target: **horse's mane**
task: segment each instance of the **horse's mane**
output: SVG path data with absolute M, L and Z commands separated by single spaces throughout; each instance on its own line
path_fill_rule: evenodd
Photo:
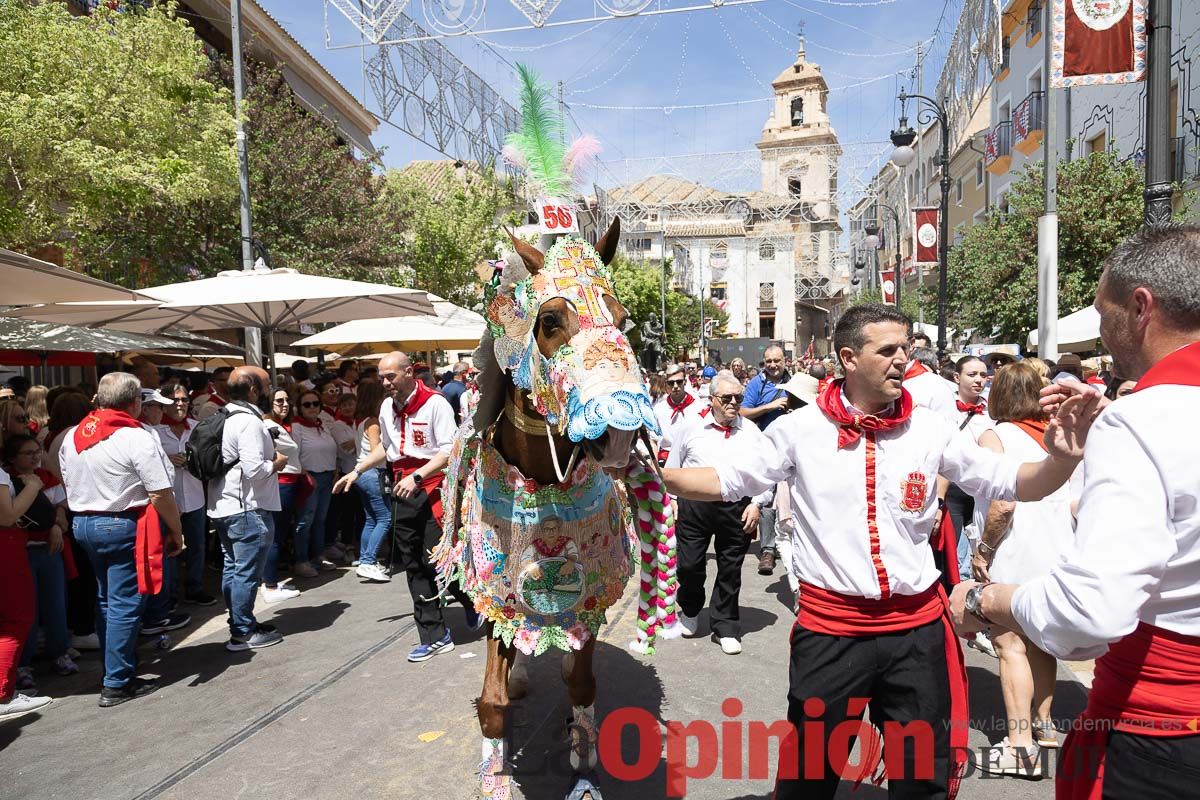
M 481 394 L 473 418 L 475 431 L 484 431 L 500 417 L 506 400 L 507 377 L 496 359 L 494 347 L 494 339 L 490 329 L 486 329 L 479 345 L 473 354 L 472 362 L 479 371 L 476 381 Z M 513 251 L 504 255 L 506 266 L 502 279 L 501 293 L 511 296 L 515 285 L 529 277 L 528 271 L 519 255 Z

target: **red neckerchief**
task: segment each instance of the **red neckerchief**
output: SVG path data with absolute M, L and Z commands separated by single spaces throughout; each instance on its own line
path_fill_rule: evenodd
M 322 411 L 328 415 L 332 418 L 335 418 L 337 414 L 337 410 L 335 406 L 329 406 L 322 404 Z
M 43 490 L 52 488 L 61 484 L 61 480 L 48 471 L 43 468 L 39 467 L 33 471 L 43 483 Z
M 113 409 L 100 409 L 90 413 L 75 429 L 73 438 L 77 453 L 82 453 L 87 449 L 103 441 L 122 428 L 139 428 L 144 426 L 126 412 Z
M 1200 340 L 1185 346 L 1162 358 L 1146 372 L 1136 384 L 1134 391 L 1141 391 L 1152 386 L 1165 385 L 1200 386 Z
M 914 361 L 907 369 L 904 378 L 905 380 L 930 372 L 928 368 L 922 363 L 919 361 Z
M 694 396 L 685 392 L 684 399 L 678 404 L 673 403 L 670 398 L 669 393 L 666 397 L 666 401 L 672 412 L 670 420 L 672 424 L 676 422 L 677 417 L 685 412 L 686 408 L 690 406 L 695 400 Z
M 323 432 L 323 424 L 319 416 L 313 419 L 307 419 L 301 416 L 295 416 L 292 421 L 293 424 L 298 424 L 305 427 L 318 429 L 318 430 Z
M 334 415 L 335 421 L 340 421 L 352 427 L 356 427 L 357 421 L 353 415 L 343 415 L 340 411 Z
M 981 399 L 976 404 L 970 404 L 966 403 L 960 399 L 956 399 L 957 410 L 961 412 L 981 415 L 985 414 L 986 402 Z
M 839 427 L 838 446 L 839 450 L 852 444 L 860 438 L 864 431 L 887 431 L 904 424 L 910 419 L 913 408 L 913 402 L 910 394 L 904 389 L 898 403 L 894 404 L 889 416 L 883 417 L 872 415 L 851 414 L 845 407 L 842 397 L 842 387 L 845 379 L 836 379 L 817 399 L 817 404 L 828 418 Z
M 210 393 L 210 394 L 207 402 L 211 402 L 220 407 L 227 405 L 227 401 L 214 391 Z
M 713 419 L 710 423 L 715 429 L 723 432 L 726 439 L 730 438 L 735 429 L 732 425 L 722 425 L 718 423 Z M 707 417 L 711 411 L 712 407 L 708 406 L 699 413 L 701 418 Z
M 1044 435 L 1047 428 L 1048 422 L 1043 420 L 1026 419 L 1013 421 L 1012 423 L 1030 436 L 1044 451 L 1048 451 L 1044 442 Z
M 416 388 L 402 409 L 393 399 L 393 409 L 400 434 L 399 453 L 403 458 L 405 454 L 405 431 L 407 418 L 417 413 L 431 397 L 441 394 L 430 388 L 420 381 L 416 381 Z
M 37 422 L 31 418 L 26 421 L 26 426 L 32 435 L 36 435 L 40 431 L 40 426 Z

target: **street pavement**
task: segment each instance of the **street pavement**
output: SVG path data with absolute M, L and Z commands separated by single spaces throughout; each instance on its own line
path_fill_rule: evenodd
M 191 627 L 175 632 L 172 649 L 157 651 L 150 636 L 139 652 L 145 674 L 161 675 L 162 688 L 156 694 L 110 709 L 97 708 L 99 664 L 95 653 L 84 655 L 79 676 L 40 675 L 40 688 L 58 699 L 45 712 L 0 725 L 0 800 L 67 798 L 74 800 L 226 800 L 243 797 L 286 798 L 472 798 L 481 743 L 473 705 L 482 685 L 485 645 L 480 635 L 467 635 L 460 607 L 447 610 L 457 648 L 423 664 L 408 664 L 404 656 L 417 641 L 403 575 L 388 585 L 364 584 L 348 569 L 300 583 L 302 597 L 275 606 L 259 604 L 260 620 L 273 622 L 286 637 L 281 645 L 253 653 L 225 652 L 224 612 L 218 607 L 198 609 Z M 636 630 L 636 595 L 633 582 L 596 647 L 599 720 L 623 707 L 643 709 L 659 722 L 707 720 L 725 745 L 711 778 L 688 781 L 686 797 L 704 800 L 769 797 L 776 757 L 770 752 L 763 775 L 761 749 L 746 753 L 748 721 L 771 722 L 785 718 L 790 597 L 780 570 L 772 577 L 758 576 L 752 555 L 746 559 L 742 596 L 744 654 L 726 657 L 708 637 L 664 642 L 655 656 L 638 656 L 626 649 Z M 568 787 L 565 736 L 571 705 L 560 680 L 559 654 L 547 654 L 531 662 L 531 692 L 511 712 L 518 796 L 536 800 L 564 798 Z M 1003 708 L 995 660 L 968 649 L 973 749 L 1002 738 Z M 648 777 L 624 782 L 602 772 L 601 787 L 607 800 L 648 800 L 667 796 L 662 741 L 646 736 Z M 1053 798 L 1053 780 L 984 779 L 976 772 L 965 781 L 960 798 Z M 1062 727 L 1083 709 L 1086 690 L 1061 667 L 1053 712 Z M 844 784 L 838 797 L 873 799 L 886 797 L 885 789 L 867 784 L 854 793 Z M 634 765 L 640 752 L 631 726 L 620 741 L 624 762 Z M 741 701 L 741 713 L 723 702 L 729 697 Z M 693 746 L 689 764 L 700 759 Z

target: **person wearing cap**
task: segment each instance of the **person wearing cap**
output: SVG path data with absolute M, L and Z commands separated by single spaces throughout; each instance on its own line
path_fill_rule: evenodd
M 1077 380 L 1083 383 L 1083 374 L 1082 361 L 1078 355 L 1073 353 L 1062 353 L 1057 362 L 1057 373 L 1068 373 Z
M 114 371 L 100 378 L 95 399 L 97 408 L 66 434 L 60 452 L 60 465 L 69 508 L 75 514 L 72 524 L 73 537 L 85 552 L 97 578 L 99 636 L 104 656 L 104 674 L 99 706 L 108 708 L 157 690 L 156 681 L 137 678 L 135 649 L 147 598 L 161 590 L 163 583 L 162 558 L 178 554 L 183 547 L 180 520 L 173 493 L 174 471 L 157 435 L 137 421 L 142 409 L 141 387 L 134 375 Z
M 461 399 L 466 389 L 466 382 L 469 366 L 466 362 L 460 361 L 455 363 L 451 371 L 451 378 L 440 391 L 450 404 L 454 412 L 456 425 L 461 424 L 463 418 L 461 411 Z
M 699 374 L 699 383 L 697 389 L 697 395 L 700 400 L 709 400 L 711 390 L 710 383 L 717 374 L 717 369 L 710 365 L 704 367 Z
M 785 353 L 779 345 L 772 345 L 763 352 L 763 370 L 747 382 L 745 401 L 740 411 L 741 416 L 754 422 L 760 430 L 765 431 L 787 411 L 788 395 L 782 389 L 783 384 L 789 381 L 791 377 L 784 367 Z M 760 550 L 758 571 L 761 576 L 773 574 L 777 559 L 775 526 L 776 520 L 776 509 L 769 506 L 764 508 L 760 520 Z
M 686 636 L 696 636 L 704 604 L 708 543 L 713 542 L 717 562 L 715 582 L 709 605 L 711 631 L 725 654 L 736 655 L 742 651 L 739 603 L 742 565 L 751 540 L 756 536 L 761 506 L 769 500 L 769 492 L 754 498 L 742 497 L 729 502 L 680 499 L 677 525 L 680 622 Z M 677 441 L 672 445 L 666 467 L 715 467 L 723 461 L 752 457 L 755 450 L 768 443 L 756 426 L 744 422 L 737 412 L 745 390 L 731 371 L 722 371 L 713 378 L 710 400 L 700 412 L 684 421 L 675 434 Z
M 667 366 L 665 378 L 669 391 L 655 404 L 654 409 L 661 433 L 659 440 L 658 458 L 661 464 L 666 461 L 675 433 L 686 421 L 699 414 L 704 407 L 703 403 L 697 402 L 697 398 L 688 391 L 688 384 L 684 368 L 677 363 Z

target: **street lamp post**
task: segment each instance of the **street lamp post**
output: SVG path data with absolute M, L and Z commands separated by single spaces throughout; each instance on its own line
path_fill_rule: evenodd
M 890 205 L 877 201 L 876 205 L 878 210 L 885 211 L 894 223 L 895 235 L 896 263 L 894 277 L 894 300 L 896 308 L 900 310 L 901 302 L 902 263 L 900 235 L 901 217 Z M 879 236 L 880 226 L 876 223 L 865 227 L 863 231 L 867 234 L 865 242 L 877 250 L 882 241 Z
M 928 123 L 935 119 L 939 122 L 941 138 L 941 150 L 937 157 L 937 163 L 941 169 L 938 249 L 939 271 L 937 319 L 939 356 L 944 356 L 947 350 L 947 294 L 948 244 L 948 214 L 950 186 L 950 149 L 949 118 L 946 109 L 946 98 L 941 102 L 920 94 L 908 94 L 902 90 L 899 96 L 901 111 L 898 128 L 891 132 L 891 140 L 896 148 L 890 159 L 900 168 L 910 164 L 915 156 L 912 145 L 916 138 L 916 132 L 909 126 L 905 113 L 905 105 L 908 98 L 918 101 L 918 124 Z

